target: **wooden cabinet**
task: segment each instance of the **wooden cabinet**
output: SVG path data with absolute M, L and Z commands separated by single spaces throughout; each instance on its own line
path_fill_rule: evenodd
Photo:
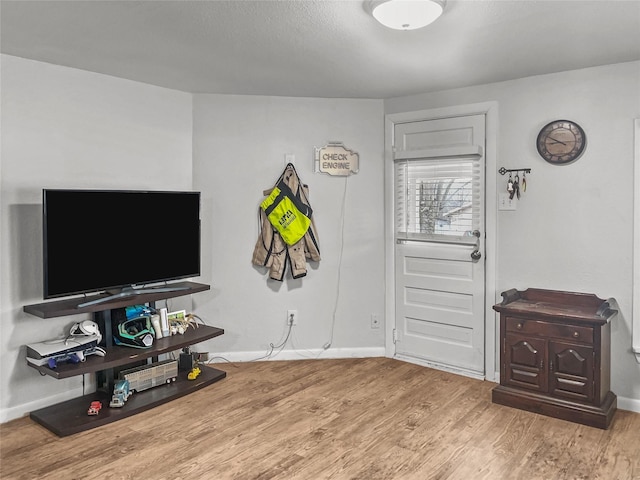
M 600 428 L 608 428 L 616 408 L 616 397 L 610 390 L 610 321 L 618 311 L 612 308 L 616 300 L 602 300 L 594 295 L 538 289 L 519 291 L 513 289 L 502 293 L 503 301 L 492 308 L 500 313 L 500 384 L 492 392 L 493 402 Z
M 210 289 L 209 285 L 190 282 L 182 282 L 177 285 L 183 288 L 172 292 L 151 292 L 107 301 L 94 305 L 79 308 L 78 304 L 103 297 L 105 295 L 96 295 L 92 297 L 68 299 L 25 306 L 24 311 L 42 318 L 47 318 L 91 312 L 107 339 L 106 353 L 104 357 L 94 355 L 87 357 L 85 362 L 74 364 L 61 364 L 55 369 L 26 362 L 41 373 L 60 379 L 99 371 L 106 380 L 105 387 L 92 394 L 86 395 L 32 412 L 30 417 L 61 437 L 84 431 L 131 416 L 203 388 L 226 377 L 226 372 L 205 366 L 201 367 L 202 373 L 193 381 L 189 381 L 181 374 L 176 382 L 132 395 L 123 408 L 108 408 L 113 386 L 113 369 L 137 362 L 156 357 L 161 354 L 170 352 L 225 334 L 223 329 L 204 325 L 186 331 L 184 335 L 177 335 L 157 339 L 150 349 L 134 349 L 129 347 L 113 345 L 111 339 L 111 325 L 110 310 L 136 304 L 146 303 L 153 305 L 155 301 L 202 292 Z M 88 416 L 86 412 L 90 403 L 95 400 L 102 401 L 103 407 L 98 416 Z

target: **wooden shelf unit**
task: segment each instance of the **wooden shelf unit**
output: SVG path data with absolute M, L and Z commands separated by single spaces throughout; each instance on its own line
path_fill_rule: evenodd
M 492 307 L 500 313 L 500 385 L 492 390 L 492 402 L 604 429 L 609 427 L 617 406 L 617 398 L 610 390 L 610 322 L 617 312 L 614 299 L 604 300 L 590 294 L 534 289 L 519 291 L 513 289 L 502 293 L 503 302 Z
M 107 354 L 103 357 L 93 355 L 86 357 L 85 362 L 76 364 L 68 363 L 63 363 L 52 369 L 47 366 L 37 366 L 28 362 L 28 365 L 38 370 L 41 374 L 51 376 L 57 379 L 61 379 L 122 366 L 136 362 L 165 353 L 171 352 L 215 337 L 223 334 L 224 330 L 219 328 L 207 326 L 200 326 L 196 329 L 190 328 L 182 335 L 175 335 L 155 340 L 154 345 L 149 349 L 139 349 L 123 346 L 106 347 Z
M 194 381 L 186 380 L 185 372 L 181 372 L 176 382 L 157 387 L 131 395 L 124 406 L 120 408 L 109 408 L 111 397 L 109 392 L 99 391 L 35 411 L 29 415 L 32 419 L 57 435 L 63 437 L 95 428 L 132 416 L 189 394 L 214 383 L 226 377 L 226 372 L 209 367 L 201 367 L 202 372 Z M 87 410 L 91 402 L 96 400 L 101 401 L 103 406 L 97 416 L 87 416 Z
M 81 307 L 77 305 L 93 300 L 104 298 L 106 294 L 48 302 L 24 306 L 24 311 L 42 318 L 47 318 L 86 313 L 93 313 L 96 321 L 104 330 L 106 341 L 106 356 L 90 355 L 84 362 L 76 364 L 63 363 L 52 369 L 47 366 L 38 366 L 26 362 L 41 373 L 59 379 L 97 372 L 104 372 L 108 382 L 106 389 L 31 412 L 30 417 L 59 436 L 65 436 L 98 427 L 136 414 L 201 389 L 226 377 L 226 372 L 209 367 L 201 367 L 202 372 L 194 381 L 186 380 L 186 372 L 181 372 L 176 382 L 133 394 L 122 408 L 109 408 L 114 369 L 151 358 L 195 344 L 224 334 L 224 329 L 203 325 L 189 329 L 183 334 L 157 339 L 149 350 L 113 345 L 111 333 L 111 310 L 137 304 L 147 303 L 153 305 L 155 301 L 182 296 L 209 290 L 209 285 L 191 282 L 181 282 L 173 285 L 182 289 L 173 291 L 149 292 L 108 300 L 102 303 Z M 103 407 L 97 416 L 86 415 L 89 404 L 95 400 L 102 401 Z

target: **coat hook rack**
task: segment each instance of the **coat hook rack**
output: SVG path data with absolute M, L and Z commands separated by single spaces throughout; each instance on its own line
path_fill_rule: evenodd
M 517 172 L 531 173 L 531 168 L 510 169 L 505 169 L 504 167 L 501 167 L 498 171 L 501 175 L 505 175 L 506 173 Z

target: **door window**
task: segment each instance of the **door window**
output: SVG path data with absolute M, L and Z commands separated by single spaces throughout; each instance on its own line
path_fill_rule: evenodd
M 405 159 L 396 161 L 395 167 L 396 215 L 396 238 L 400 240 L 436 240 L 443 237 L 452 241 L 468 239 L 472 231 L 478 229 L 481 224 L 480 198 L 481 192 L 481 176 L 479 156 L 441 159 Z

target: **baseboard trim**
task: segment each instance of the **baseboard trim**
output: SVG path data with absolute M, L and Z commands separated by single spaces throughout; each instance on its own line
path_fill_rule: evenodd
M 640 399 L 635 399 L 624 397 L 617 396 L 617 403 L 618 409 L 625 410 L 637 413 L 640 413 Z
M 362 348 L 354 348 L 302 349 L 293 350 L 289 349 L 280 351 L 268 357 L 264 351 L 223 352 L 217 352 L 215 356 L 211 359 L 210 363 L 221 363 L 217 360 L 226 360 L 232 362 L 268 361 L 291 360 L 314 359 L 366 358 L 375 357 L 385 357 L 385 347 L 364 347 Z
M 82 388 L 74 388 L 58 394 L 47 397 L 43 397 L 33 401 L 12 407 L 0 409 L 0 423 L 4 423 L 21 417 L 28 416 L 30 412 L 72 399 L 95 391 L 95 387 L 92 390 L 88 389 L 83 393 Z
M 464 376 L 471 378 L 482 380 L 485 380 L 485 375 L 479 372 L 457 367 L 454 367 L 438 363 L 415 357 L 398 354 L 396 354 L 393 358 L 410 363 L 412 363 L 430 368 Z

